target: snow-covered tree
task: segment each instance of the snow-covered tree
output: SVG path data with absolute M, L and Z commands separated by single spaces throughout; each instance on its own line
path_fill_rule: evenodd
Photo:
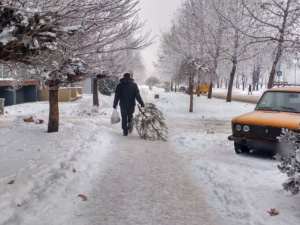
M 150 76 L 152 77 L 148 77 L 145 82 L 145 84 L 149 86 L 153 86 L 160 83 L 160 80 L 156 77 Z
M 176 76 L 178 74 L 180 63 L 184 57 L 181 53 L 176 51 L 176 49 L 172 48 L 173 47 L 169 45 L 169 43 L 168 39 L 164 38 L 162 38 L 160 45 L 158 56 L 157 58 L 158 58 L 154 65 L 156 69 L 156 73 L 158 77 L 161 81 L 169 82 L 182 83 L 187 83 L 187 80 L 184 80 L 184 78 Z M 171 31 L 167 32 L 164 33 L 164 36 L 169 36 L 172 34 L 167 34 L 175 30 L 173 28 Z
M 276 156 L 277 160 L 281 163 L 277 166 L 281 172 L 287 174 L 288 178 L 283 184 L 284 191 L 285 190 L 290 192 L 294 195 L 296 195 L 300 193 L 300 133 L 289 130 L 283 130 L 282 135 L 278 137 L 280 144 L 281 142 L 281 147 L 279 152 Z
M 113 43 L 122 39 L 129 38 L 138 32 L 143 25 L 138 19 L 136 6 L 139 2 L 136 0 L 118 0 L 112 1 L 100 0 L 92 1 L 70 0 L 53 0 L 48 1 L 44 0 L 21 0 L 17 1 L 3 0 L 0 3 L 0 21 L 1 25 L 0 34 L 0 61 L 7 64 L 22 64 L 34 66 L 37 70 L 36 78 L 44 78 L 49 87 L 50 111 L 49 115 L 48 132 L 54 132 L 58 131 L 59 120 L 57 92 L 60 85 L 62 84 L 75 82 L 81 80 L 84 76 L 94 74 L 95 70 L 93 67 L 97 64 L 98 54 L 127 49 L 137 49 L 145 47 L 150 43 L 147 40 L 149 34 L 142 35 L 127 44 L 125 47 L 111 48 Z M 87 66 L 83 71 L 83 65 Z
M 145 73 L 145 67 L 140 53 L 138 49 L 125 48 L 129 46 L 132 46 L 131 42 L 135 42 L 135 38 L 130 38 L 120 40 L 110 45 L 109 51 L 99 54 L 95 56 L 97 63 L 97 67 L 94 67 L 94 74 L 98 74 L 93 80 L 93 88 L 94 86 L 93 95 L 93 106 L 99 106 L 98 93 L 98 88 L 96 87 L 103 88 L 99 92 L 108 94 L 115 92 L 112 89 L 114 81 L 117 77 L 121 77 L 126 71 L 132 74 L 134 79 L 139 81 L 143 80 Z M 99 76 L 99 71 L 103 71 L 101 75 L 105 74 L 105 76 L 108 80 L 104 79 L 104 80 L 98 78 L 104 78 L 103 76 Z M 106 89 L 110 86 L 109 91 Z M 110 84 L 106 83 L 109 82 Z
M 190 103 L 189 112 L 193 112 L 193 96 L 194 82 L 195 78 L 199 72 L 200 71 L 204 71 L 208 69 L 205 64 L 202 64 L 201 60 L 202 59 L 189 57 L 181 62 L 180 66 L 179 75 L 181 76 L 185 76 L 189 81 L 189 85 Z
M 267 42 L 271 44 L 274 50 L 274 54 L 268 84 L 268 88 L 271 88 L 274 80 L 278 64 L 285 50 L 298 52 L 300 43 L 299 39 L 300 21 L 300 16 L 299 12 L 300 8 L 300 2 L 297 0 L 259 0 L 251 1 L 241 0 L 246 10 L 244 16 L 252 19 L 252 25 L 251 23 L 252 30 L 242 31 L 249 36 L 255 39 L 256 42 Z
M 245 10 L 244 6 L 241 1 L 237 0 L 227 0 L 219 4 L 217 4 L 221 2 L 218 0 L 214 0 L 213 4 L 216 11 L 220 16 L 223 20 L 225 25 L 224 34 L 224 40 L 221 47 L 221 53 L 224 58 L 232 63 L 232 67 L 229 78 L 227 98 L 226 99 L 227 102 L 231 102 L 232 90 L 237 69 L 240 62 L 253 58 L 262 49 L 254 45 L 255 43 L 241 31 L 242 27 L 245 31 L 246 30 L 250 29 L 251 20 L 244 16 Z

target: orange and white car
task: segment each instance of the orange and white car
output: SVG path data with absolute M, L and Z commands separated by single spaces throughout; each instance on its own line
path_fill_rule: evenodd
M 283 87 L 281 88 L 275 88 L 265 91 L 258 103 L 254 111 L 234 118 L 232 120 L 232 134 L 227 138 L 231 141 L 234 141 L 234 148 L 236 153 L 239 154 L 248 152 L 252 149 L 259 150 L 269 150 L 275 153 L 278 149 L 278 141 L 277 137 L 282 133 L 282 128 L 289 129 L 295 131 L 300 131 L 300 88 L 294 87 Z

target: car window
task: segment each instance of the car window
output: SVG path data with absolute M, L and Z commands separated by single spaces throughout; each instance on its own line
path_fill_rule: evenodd
M 300 93 L 292 92 L 265 92 L 261 99 L 260 100 L 256 108 L 256 110 L 265 110 L 275 111 L 296 112 L 300 112 Z

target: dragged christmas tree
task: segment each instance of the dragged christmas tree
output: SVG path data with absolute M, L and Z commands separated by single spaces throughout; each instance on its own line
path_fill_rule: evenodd
M 135 117 L 133 122 L 136 129 L 141 138 L 147 140 L 145 139 L 154 140 L 167 140 L 167 137 L 168 129 L 164 121 L 165 119 L 161 111 L 159 111 L 153 103 L 146 103 L 144 109 L 141 109 L 138 105 L 139 110 L 139 114 Z
M 294 195 L 295 195 L 299 194 L 300 190 L 300 134 L 296 132 L 289 130 L 285 130 L 283 129 L 282 135 L 278 138 L 281 145 L 281 148 L 279 152 L 276 156 L 276 159 L 281 163 L 278 166 L 281 172 L 285 173 L 288 177 L 288 178 L 283 184 L 283 186 L 284 190 L 289 191 Z

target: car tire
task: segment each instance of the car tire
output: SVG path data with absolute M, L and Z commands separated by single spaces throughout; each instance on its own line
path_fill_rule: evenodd
M 238 154 L 249 153 L 250 151 L 250 149 L 246 146 L 238 143 L 234 143 L 234 147 L 236 154 Z

